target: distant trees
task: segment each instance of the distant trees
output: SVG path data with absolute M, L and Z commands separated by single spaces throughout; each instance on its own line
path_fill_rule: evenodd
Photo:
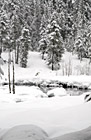
M 15 63 L 19 64 L 24 67 L 28 67 L 27 66 L 27 56 L 28 50 L 40 50 L 42 54 L 42 58 L 44 57 L 45 51 L 48 55 L 48 61 L 53 57 L 49 55 L 49 51 L 52 55 L 51 51 L 52 45 L 55 46 L 56 54 L 54 58 L 55 58 L 55 65 L 60 59 L 56 60 L 56 56 L 57 58 L 61 58 L 62 52 L 58 53 L 60 48 L 63 49 L 63 45 L 67 51 L 71 51 L 71 52 L 75 51 L 82 60 L 83 57 L 87 57 L 89 58 L 90 37 L 89 26 L 91 22 L 91 1 L 89 0 L 74 0 L 76 1 L 70 0 L 16 0 L 1 0 L 0 3 L 0 48 L 4 51 L 8 49 L 9 51 L 9 49 L 15 52 Z M 25 37 L 24 38 L 23 33 L 25 30 L 26 27 L 28 29 L 28 33 L 29 35 Z M 55 38 L 55 40 L 59 40 L 58 42 L 51 39 L 51 37 Z M 22 63 L 24 60 L 26 64 L 26 66 L 25 66 Z M 55 19 L 51 19 L 54 17 L 54 12 L 55 14 L 56 12 Z M 24 48 L 26 53 L 20 53 L 24 51 Z M 52 26 L 55 26 L 55 29 L 53 28 L 52 30 Z M 26 57 L 26 61 L 22 58 Z M 52 34 L 55 32 L 55 35 Z M 56 29 L 58 30 L 56 31 L 54 30 Z M 55 25 L 51 25 L 54 24 L 55 22 Z M 50 25 L 50 30 L 49 28 Z M 26 46 L 25 48 L 23 47 Z
M 87 57 L 88 59 L 89 55 L 89 50 L 90 50 L 89 48 L 91 43 L 90 40 L 90 35 L 89 37 L 91 29 L 91 28 L 88 28 L 91 26 L 89 26 L 91 22 L 91 18 L 90 14 L 91 10 L 91 3 L 90 1 L 82 0 L 80 1 L 75 1 L 75 5 L 74 6 L 76 9 L 76 11 L 74 10 L 76 12 L 75 15 L 75 25 L 76 29 L 75 44 L 76 46 L 75 47 L 76 53 L 77 51 L 78 56 L 80 59 L 81 61 L 83 57 Z

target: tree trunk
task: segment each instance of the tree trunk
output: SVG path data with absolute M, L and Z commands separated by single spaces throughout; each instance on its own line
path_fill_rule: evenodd
M 10 59 L 10 50 L 9 50 L 8 63 L 8 74 L 9 86 L 9 93 L 11 93 L 11 87 L 10 74 L 10 62 L 11 64 Z
M 91 58 L 90 56 L 89 64 L 91 64 Z
M 16 55 L 16 59 L 15 63 L 18 64 L 19 56 L 19 45 L 17 46 Z
M 1 49 L 0 49 L 2 53 L 3 48 L 2 37 L 1 39 L 1 43 L 0 46 L 1 44 Z
M 44 61 L 44 56 L 45 52 L 43 52 L 42 54 L 42 58 Z
M 54 70 L 54 60 L 53 62 L 54 57 L 54 53 L 53 51 L 52 58 L 52 70 Z
M 13 75 L 13 81 L 12 85 L 13 83 L 13 88 L 12 89 L 14 95 L 15 93 L 15 76 L 14 63 L 14 59 L 12 55 L 12 63 Z
M 16 52 L 16 45 L 15 48 L 15 63 L 16 61 L 16 56 L 17 52 L 16 54 L 17 50 Z

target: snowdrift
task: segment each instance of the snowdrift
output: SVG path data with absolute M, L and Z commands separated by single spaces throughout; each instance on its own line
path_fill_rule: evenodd
M 81 131 L 76 132 L 64 135 L 63 136 L 52 139 L 53 140 L 91 140 L 91 127 L 88 127 L 88 128 Z
M 91 127 L 89 127 L 86 129 L 79 131 L 63 135 L 64 136 L 60 136 L 56 138 L 54 138 L 52 139 L 48 137 L 47 133 L 39 127 L 35 125 L 19 125 L 21 126 L 16 126 L 7 131 L 0 139 L 1 140 L 84 140 L 82 139 L 87 140 L 91 140 Z
M 20 125 L 22 126 L 17 126 L 12 128 L 5 133 L 0 139 L 1 140 L 48 140 L 48 135 L 45 133 L 47 132 L 45 132 L 40 128 L 36 126 L 32 125 Z

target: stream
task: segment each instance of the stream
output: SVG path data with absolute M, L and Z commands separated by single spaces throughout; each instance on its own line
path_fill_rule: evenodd
M 27 85 L 19 85 L 17 86 L 16 84 L 15 89 L 19 88 L 20 89 L 21 89 L 20 92 L 24 91 L 22 90 L 24 87 L 25 90 L 27 95 L 27 91 L 29 93 L 29 87 L 34 87 L 40 89 L 43 93 L 47 94 L 48 91 L 54 89 L 54 88 L 58 88 L 58 87 L 47 87 L 47 86 L 27 86 Z M 83 93 L 91 91 L 91 90 L 88 89 L 78 89 L 78 88 L 65 88 L 65 90 L 66 90 L 67 94 L 69 94 L 70 96 L 79 96 L 79 95 L 82 95 Z M 0 85 L 0 93 L 1 91 L 5 93 L 6 92 L 7 93 L 8 92 L 8 85 Z M 60 86 L 59 86 L 60 87 Z M 7 91 L 7 92 L 6 91 Z

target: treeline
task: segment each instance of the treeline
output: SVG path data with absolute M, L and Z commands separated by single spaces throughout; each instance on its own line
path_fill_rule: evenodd
M 80 60 L 85 57 L 89 58 L 91 62 L 91 1 L 89 0 L 16 0 L 1 0 L 0 3 L 0 46 L 2 50 L 3 51 L 8 50 L 9 52 L 14 50 L 15 54 L 15 61 L 17 64 L 19 63 L 21 67 L 27 67 L 27 63 L 28 51 L 30 50 L 34 51 L 33 50 L 39 51 L 42 53 L 42 57 L 43 59 L 46 52 L 47 56 L 46 59 L 48 64 L 51 68 L 52 70 L 60 68 L 59 63 L 63 54 L 65 50 L 77 53 Z

